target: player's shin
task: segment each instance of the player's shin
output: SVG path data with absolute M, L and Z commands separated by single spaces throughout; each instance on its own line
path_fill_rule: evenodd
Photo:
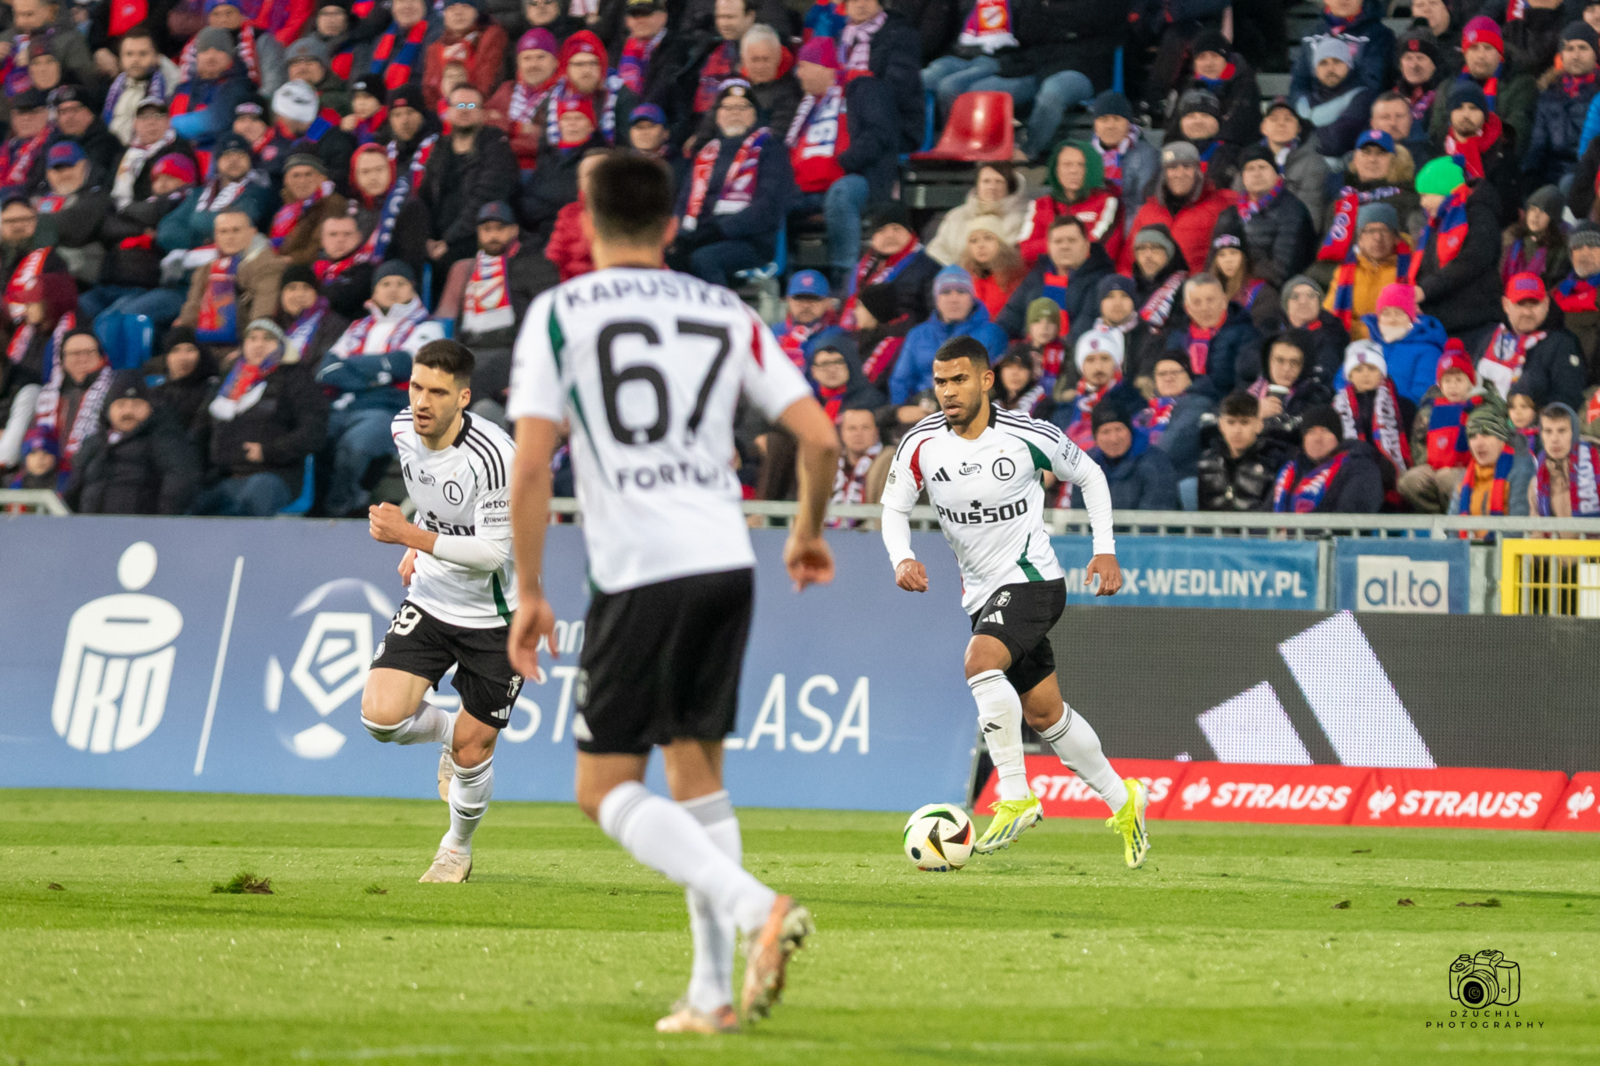
M 1105 757 L 1099 738 L 1091 725 L 1068 705 L 1064 704 L 1062 716 L 1056 723 L 1041 733 L 1042 738 L 1051 746 L 1062 762 L 1095 791 L 1109 806 L 1113 813 L 1119 811 L 1128 799 L 1128 791 L 1121 778 Z
M 422 743 L 445 743 L 452 735 L 455 716 L 424 699 L 414 713 L 397 723 L 386 725 L 375 722 L 363 715 L 361 719 L 363 726 L 380 742 L 408 745 Z
M 998 791 L 1001 801 L 1026 799 L 1030 793 L 1027 781 L 1021 734 L 1022 710 L 1020 698 L 1002 670 L 987 670 L 968 677 L 967 682 L 977 704 L 979 722 L 988 751 L 998 773 Z
M 687 996 L 689 1004 L 697 1010 L 708 1013 L 733 1002 L 734 955 L 737 931 L 730 916 L 717 910 L 710 898 L 691 888 L 686 890 L 694 948 L 694 962 Z M 742 863 L 742 842 L 738 822 L 726 789 L 681 803 L 704 828 L 707 834 L 720 850 L 736 863 Z
M 681 805 L 650 792 L 639 782 L 627 781 L 608 791 L 598 807 L 598 821 L 602 829 L 642 864 L 653 868 L 671 880 L 706 897 L 718 912 L 730 915 L 737 929 L 749 934 L 763 927 L 778 896 L 748 873 L 718 845 L 697 818 Z
M 449 786 L 450 829 L 441 840 L 441 846 L 460 851 L 470 851 L 471 838 L 484 815 L 493 790 L 493 758 L 492 753 L 476 766 L 464 767 L 454 762 L 454 773 Z

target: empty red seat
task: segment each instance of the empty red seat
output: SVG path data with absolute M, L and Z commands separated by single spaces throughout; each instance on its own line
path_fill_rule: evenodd
M 965 93 L 957 98 L 938 142 L 932 150 L 911 154 L 911 160 L 943 160 L 967 162 L 1010 161 L 1015 151 L 1013 124 L 1013 101 L 1008 93 L 987 91 Z

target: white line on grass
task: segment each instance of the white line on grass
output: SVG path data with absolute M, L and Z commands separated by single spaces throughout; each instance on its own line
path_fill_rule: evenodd
M 236 556 L 229 595 L 219 641 L 219 646 L 193 774 L 198 777 L 202 772 L 221 684 L 241 580 L 244 556 Z

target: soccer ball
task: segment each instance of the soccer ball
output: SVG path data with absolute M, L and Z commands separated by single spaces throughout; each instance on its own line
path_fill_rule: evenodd
M 975 837 L 973 826 L 966 812 L 958 806 L 934 802 L 921 807 L 910 816 L 903 831 L 903 847 L 908 858 L 920 869 L 931 872 L 944 872 L 963 867 L 972 854 Z

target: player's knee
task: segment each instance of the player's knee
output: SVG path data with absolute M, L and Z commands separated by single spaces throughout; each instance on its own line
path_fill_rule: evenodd
M 967 647 L 964 659 L 964 674 L 968 679 L 987 671 L 1008 669 L 1010 665 L 1010 658 L 1003 645 L 996 641 L 974 641 Z
M 486 761 L 493 753 L 495 742 L 495 735 L 486 738 L 474 737 L 456 737 L 452 739 L 452 758 L 456 765 L 463 768 L 476 767 Z

